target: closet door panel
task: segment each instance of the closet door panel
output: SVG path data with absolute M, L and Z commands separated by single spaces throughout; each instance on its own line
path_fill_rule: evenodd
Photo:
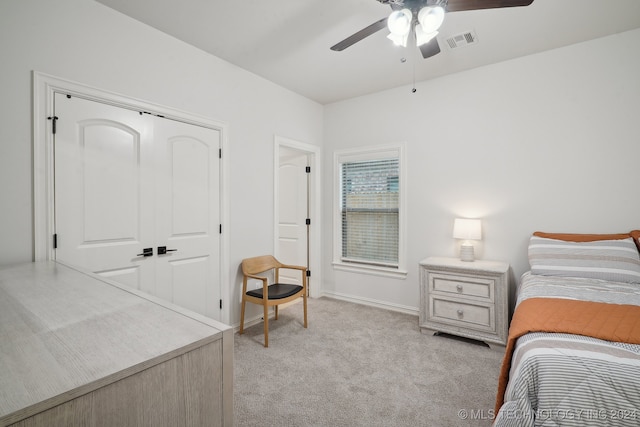
M 157 228 L 158 244 L 167 248 L 167 253 L 158 255 L 157 283 L 159 296 L 177 304 L 211 317 L 218 318 L 220 294 L 220 212 L 219 167 L 220 131 L 156 118 L 154 126 L 155 140 L 158 145 L 157 183 L 156 192 L 158 219 Z
M 129 286 L 149 292 L 154 292 L 155 267 L 152 260 L 139 254 L 154 243 L 155 233 L 153 166 L 153 151 L 152 136 L 146 118 L 136 112 L 79 98 L 55 94 L 56 130 L 54 137 L 55 169 L 55 216 L 57 241 L 56 260 L 97 273 Z

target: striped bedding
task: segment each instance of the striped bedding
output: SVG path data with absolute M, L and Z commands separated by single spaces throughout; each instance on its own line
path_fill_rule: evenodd
M 518 338 L 512 357 L 509 378 L 502 406 L 494 422 L 494 427 L 520 426 L 640 426 L 640 345 L 610 342 L 584 336 L 555 333 L 533 332 Z M 585 300 L 614 304 L 640 305 L 640 288 L 638 284 L 604 281 L 598 279 L 546 276 L 524 273 L 518 292 L 517 305 L 528 298 L 555 298 Z

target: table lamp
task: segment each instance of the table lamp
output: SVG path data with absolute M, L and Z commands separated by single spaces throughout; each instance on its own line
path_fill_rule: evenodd
M 481 240 L 481 219 L 470 219 L 456 218 L 454 222 L 453 234 L 453 238 L 463 240 L 460 251 L 460 260 L 470 262 L 474 261 L 474 247 L 471 240 Z

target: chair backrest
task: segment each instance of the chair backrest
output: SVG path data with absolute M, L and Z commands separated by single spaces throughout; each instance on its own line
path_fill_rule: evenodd
M 279 268 L 282 264 L 278 261 L 271 255 L 265 255 L 256 257 L 244 259 L 242 262 L 242 269 L 244 274 L 252 275 L 262 273 L 270 270 L 274 268 Z

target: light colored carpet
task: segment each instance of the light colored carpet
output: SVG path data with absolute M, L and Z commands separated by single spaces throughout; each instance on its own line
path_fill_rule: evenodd
M 416 316 L 325 298 L 308 300 L 308 329 L 302 327 L 302 304 L 295 304 L 280 310 L 279 320 L 270 319 L 269 348 L 263 348 L 263 324 L 257 324 L 234 336 L 234 398 L 236 426 L 466 426 L 490 426 L 502 353 L 482 345 L 446 337 L 420 333 Z

